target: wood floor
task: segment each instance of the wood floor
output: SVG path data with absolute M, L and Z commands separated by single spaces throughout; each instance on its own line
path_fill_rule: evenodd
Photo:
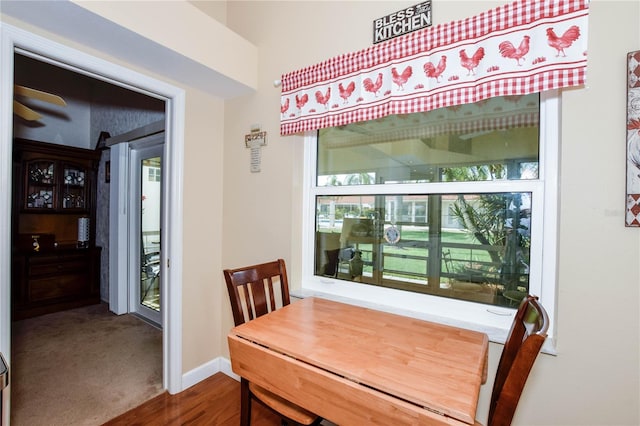
M 205 425 L 210 426 L 221 425 L 237 426 L 240 422 L 240 386 L 239 382 L 222 373 L 218 373 L 213 376 L 176 395 L 171 395 L 166 392 L 104 424 L 103 426 L 172 425 Z M 252 405 L 252 426 L 280 426 L 280 421 L 279 417 L 258 403 Z

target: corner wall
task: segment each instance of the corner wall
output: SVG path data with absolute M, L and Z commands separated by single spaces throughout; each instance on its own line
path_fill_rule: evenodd
M 192 85 L 188 74 L 184 75 L 177 81 L 162 74 L 162 69 L 153 72 L 111 56 L 92 47 L 46 31 L 33 25 L 3 14 L 0 18 L 3 22 L 85 53 L 121 66 L 185 90 L 185 102 L 186 114 L 184 136 L 183 205 L 182 252 L 173 254 L 182 258 L 182 310 L 180 343 L 182 352 L 182 373 L 190 371 L 217 358 L 223 350 L 219 339 L 220 303 L 219 283 L 215 281 L 215 271 L 221 271 L 222 197 L 222 164 L 224 117 L 224 101 L 207 90 Z M 53 7 L 67 2 L 50 2 L 49 6 Z M 126 49 L 121 45 L 114 45 L 113 50 Z M 34 3 L 34 13 L 38 12 L 39 3 Z M 241 58 L 236 58 L 235 64 L 241 64 Z M 87 41 L 94 37 L 87 35 Z M 248 67 L 255 61 L 250 60 Z
M 557 318 L 558 356 L 542 355 L 537 359 L 514 420 L 515 425 L 636 425 L 640 423 L 640 292 L 640 229 L 624 227 L 626 64 L 626 52 L 640 49 L 640 1 L 590 1 L 589 60 L 587 87 L 563 91 L 560 186 L 558 306 Z M 301 211 L 303 144 L 301 136 L 279 137 L 279 90 L 271 84 L 282 74 L 345 53 L 368 47 L 371 43 L 371 23 L 375 19 L 415 3 L 411 2 L 228 2 L 227 25 L 259 47 L 259 80 L 256 94 L 226 102 L 223 216 L 224 225 L 222 267 L 238 266 L 281 256 L 288 262 L 291 287 L 298 287 L 301 275 Z M 486 2 L 433 0 L 434 24 L 465 18 L 507 2 Z M 263 149 L 262 173 L 249 173 L 249 154 L 241 140 L 252 123 L 260 123 L 269 135 L 268 145 Z M 486 421 L 492 382 L 502 345 L 491 344 L 489 382 L 482 388 L 477 419 Z M 226 335 L 233 324 L 226 294 L 221 299 L 223 318 L 220 344 L 227 357 Z M 225 287 L 220 275 L 220 288 Z

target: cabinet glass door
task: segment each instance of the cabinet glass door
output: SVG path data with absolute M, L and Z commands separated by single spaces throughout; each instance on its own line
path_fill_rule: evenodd
M 65 164 L 63 174 L 63 190 L 62 209 L 82 209 L 86 207 L 86 201 L 85 184 L 86 174 L 85 169 Z
M 55 208 L 56 198 L 55 184 L 56 174 L 55 162 L 46 160 L 32 161 L 27 163 L 27 180 L 25 189 L 26 193 L 25 200 L 25 209 L 51 209 Z

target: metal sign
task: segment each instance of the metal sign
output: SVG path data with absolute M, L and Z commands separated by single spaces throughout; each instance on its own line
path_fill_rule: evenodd
M 428 0 L 406 8 L 373 21 L 373 42 L 374 44 L 427 27 L 432 26 L 432 11 L 431 0 Z

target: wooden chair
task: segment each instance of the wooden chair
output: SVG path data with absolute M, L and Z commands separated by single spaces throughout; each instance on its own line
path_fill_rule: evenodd
M 239 325 L 275 310 L 278 303 L 286 307 L 290 302 L 289 290 L 285 263 L 282 258 L 271 262 L 234 269 L 227 269 L 223 271 L 230 299 L 235 325 Z M 312 413 L 241 377 L 241 426 L 250 426 L 252 400 L 256 399 L 281 416 L 283 425 L 318 425 L 322 419 Z M 275 297 L 277 293 L 280 300 Z
M 546 338 L 549 325 L 549 319 L 546 311 L 538 302 L 538 296 L 527 295 L 523 299 L 518 308 L 501 356 L 497 370 L 492 393 L 488 419 L 488 426 L 505 426 L 510 425 L 528 376 Z

